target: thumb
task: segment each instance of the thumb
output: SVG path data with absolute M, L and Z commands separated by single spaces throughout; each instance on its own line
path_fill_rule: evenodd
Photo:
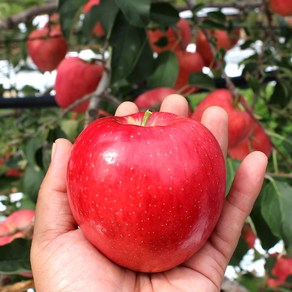
M 67 166 L 71 151 L 72 145 L 67 139 L 57 139 L 53 146 L 52 153 L 52 159 L 49 168 L 40 188 L 36 207 L 36 211 L 34 233 L 34 240 L 42 239 L 41 240 L 53 239 L 60 235 L 73 229 L 75 229 L 75 223 L 69 205 L 66 188 L 66 178 Z

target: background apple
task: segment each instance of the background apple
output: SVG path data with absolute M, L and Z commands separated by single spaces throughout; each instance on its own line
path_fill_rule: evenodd
M 224 31 L 218 29 L 214 30 L 207 30 L 207 31 L 210 35 L 210 37 L 215 39 L 216 43 L 215 48 L 216 50 L 223 49 L 226 51 L 230 50 L 237 42 L 239 38 L 239 34 L 240 30 L 238 29 L 234 30 L 231 34 L 229 34 L 225 31 Z M 203 33 L 200 29 L 197 34 L 195 42 L 196 44 L 196 48 L 197 52 L 201 55 L 204 61 L 205 66 L 209 67 L 213 65 L 214 65 L 214 57 L 215 57 L 212 51 L 208 41 L 204 33 Z
M 292 287 L 291 283 L 290 286 L 288 287 L 288 283 L 285 283 L 288 277 L 292 275 L 292 258 L 288 256 L 283 255 L 283 256 L 278 255 L 280 254 L 274 254 L 276 255 L 272 255 L 277 257 L 276 261 L 271 271 L 273 277 L 267 277 L 267 286 L 269 287 L 276 288 L 280 286 L 290 288 Z
M 123 117 L 108 117 L 97 120 L 88 126 L 79 136 L 74 144 L 68 166 L 67 181 L 69 201 L 74 218 L 89 241 L 114 262 L 129 269 L 145 272 L 155 272 L 167 270 L 185 261 L 203 245 L 211 233 L 220 215 L 225 195 L 225 164 L 221 149 L 213 135 L 201 124 L 190 119 L 167 113 L 154 112 L 146 123 L 144 113 L 139 113 Z
M 27 228 L 31 223 L 35 215 L 35 210 L 23 209 L 15 211 L 8 216 L 4 221 L 0 223 L 0 246 L 7 244 L 13 241 L 14 239 L 23 237 L 25 234 L 25 228 Z
M 151 29 L 147 30 L 148 39 L 153 51 L 159 53 L 169 50 L 175 51 L 179 50 L 183 50 L 187 47 L 191 40 L 192 36 L 191 28 L 187 20 L 183 18 L 180 18 L 175 27 L 168 27 L 164 32 L 161 28 Z M 166 45 L 158 45 L 158 42 L 161 42 Z
M 269 6 L 270 8 L 273 12 L 282 16 L 291 16 L 292 14 L 292 1 L 290 0 L 270 0 L 269 2 Z
M 245 240 L 248 245 L 249 248 L 252 249 L 254 247 L 256 239 L 257 238 L 256 235 L 249 224 L 245 223 L 242 230 L 242 236 L 244 240 Z
M 61 108 L 67 108 L 71 104 L 77 100 L 88 94 L 93 93 L 96 89 L 98 85 L 102 75 L 103 69 L 103 65 L 99 63 L 92 63 L 86 62 L 78 57 L 66 57 L 60 64 L 58 68 L 56 77 L 55 86 L 56 95 L 55 97 L 56 101 Z M 72 111 L 79 112 L 83 112 L 88 108 L 89 101 L 87 101 L 82 103 L 75 107 Z
M 268 136 L 266 135 L 264 130 L 257 124 L 255 124 L 255 126 L 250 135 L 243 140 L 240 144 L 232 148 L 228 148 L 228 153 L 231 158 L 241 160 L 245 158 L 250 152 L 255 151 L 261 151 L 267 155 L 269 157 L 271 154 L 273 147 L 271 142 Z
M 48 71 L 52 71 L 57 68 L 57 67 L 66 54 L 68 49 L 67 43 L 62 34 L 60 25 L 47 25 L 43 28 L 34 30 L 29 34 L 27 43 L 26 44 L 28 53 L 32 60 L 39 70 L 43 72 Z
M 139 95 L 134 101 L 134 102 L 138 107 L 141 110 L 150 109 L 158 107 L 164 99 L 166 97 L 171 94 L 175 94 L 176 92 L 173 88 L 165 87 L 158 87 L 160 88 L 156 88 L 149 90 L 148 90 Z
M 104 30 L 100 22 L 97 22 L 93 29 L 93 34 L 99 37 L 103 37 L 105 34 Z M 84 13 L 88 13 L 93 6 L 98 5 L 99 5 L 100 1 L 101 0 L 89 0 L 83 7 L 83 9 Z
M 226 110 L 228 117 L 228 147 L 232 148 L 236 146 L 244 140 L 251 132 L 254 126 L 254 122 L 252 118 L 249 114 L 239 103 L 235 104 L 235 102 L 231 92 L 226 89 L 217 89 L 208 94 L 199 104 L 193 113 L 192 118 L 197 121 L 201 121 L 202 115 L 207 108 L 211 106 L 219 106 Z M 240 101 L 246 103 L 243 97 L 241 97 Z
M 201 56 L 198 52 L 179 51 L 175 53 L 177 54 L 179 70 L 178 74 L 177 79 L 174 85 L 174 89 L 180 93 L 186 95 L 194 92 L 198 90 L 199 89 L 197 86 L 189 85 L 189 77 L 191 73 L 200 72 L 202 72 L 202 70 L 204 66 L 204 62 Z

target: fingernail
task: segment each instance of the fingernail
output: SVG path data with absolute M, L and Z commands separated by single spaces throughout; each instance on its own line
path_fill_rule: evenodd
M 56 146 L 57 146 L 55 142 L 54 142 L 52 146 L 51 156 L 51 160 L 53 160 L 54 155 L 56 151 Z

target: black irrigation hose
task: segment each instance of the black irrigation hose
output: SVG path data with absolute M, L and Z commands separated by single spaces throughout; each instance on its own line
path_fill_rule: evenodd
M 14 109 L 18 108 L 22 109 L 33 108 L 38 108 L 57 107 L 57 104 L 53 96 L 49 95 L 34 97 L 26 97 L 4 98 L 0 98 L 0 109 Z M 246 80 L 242 76 L 231 78 L 231 80 L 236 87 L 243 88 L 247 88 L 248 84 Z M 216 79 L 215 82 L 216 88 L 226 88 L 226 81 L 223 79 Z M 277 75 L 275 71 L 265 78 L 264 82 L 268 82 L 276 80 L 275 76 Z M 206 90 L 201 90 L 198 92 L 203 92 Z

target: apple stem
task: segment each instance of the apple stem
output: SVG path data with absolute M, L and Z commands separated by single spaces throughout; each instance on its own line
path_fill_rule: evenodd
M 141 126 L 146 126 L 149 119 L 152 114 L 153 113 L 149 110 L 146 110 L 144 114 L 141 122 Z

